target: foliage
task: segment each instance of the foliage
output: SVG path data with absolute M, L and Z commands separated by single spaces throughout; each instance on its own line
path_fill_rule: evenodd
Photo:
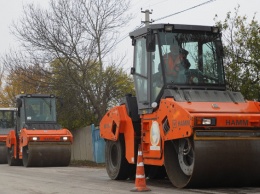
M 66 76 L 68 75 L 63 68 L 59 60 L 55 60 L 52 64 L 52 72 L 56 75 L 53 84 L 53 88 L 57 93 L 58 96 L 62 97 L 64 104 L 63 108 L 62 108 L 60 117 L 62 121 L 63 126 L 73 129 L 83 126 L 82 124 L 88 125 L 93 124 L 98 125 L 100 120 L 106 112 L 109 107 L 113 106 L 118 104 L 120 99 L 127 93 L 134 93 L 133 81 L 122 69 L 115 66 L 108 66 L 105 70 L 101 72 L 99 71 L 100 65 L 93 62 L 92 68 L 87 71 L 83 74 L 70 72 L 74 75 L 72 81 L 70 76 Z M 76 80 L 82 83 L 80 84 L 73 84 Z M 56 71 L 64 71 L 64 73 L 57 74 Z
M 49 9 L 47 10 L 38 7 L 33 4 L 27 5 L 24 9 L 24 17 L 17 22 L 13 24 L 12 32 L 21 43 L 23 49 L 22 52 L 10 52 L 2 58 L 3 63 L 10 73 L 9 80 L 7 87 L 11 90 L 13 94 L 17 94 L 21 88 L 27 92 L 42 92 L 53 93 L 61 97 L 64 102 L 64 106 L 59 109 L 60 120 L 62 125 L 70 129 L 74 129 L 94 123 L 97 124 L 103 116 L 109 107 L 119 102 L 119 99 L 126 93 L 133 90 L 133 84 L 132 80 L 120 67 L 123 63 L 123 58 L 116 59 L 116 64 L 113 61 L 104 63 L 104 59 L 112 51 L 116 44 L 117 38 L 119 33 L 119 29 L 129 21 L 129 16 L 125 14 L 129 6 L 129 1 L 106 0 L 102 1 L 88 0 L 51 0 Z M 6 93 L 7 98 L 13 97 Z M 21 76 L 18 72 L 22 72 Z M 18 78 L 18 82 L 14 81 Z
M 13 70 L 9 72 L 9 73 L 5 79 L 5 84 L 6 85 L 2 86 L 0 97 L 0 106 L 3 107 L 14 107 L 15 105 L 15 96 L 22 93 L 46 93 L 46 91 L 49 91 L 49 87 L 45 80 L 47 78 L 41 73 L 41 69 L 38 68 L 40 67 L 36 65 L 34 66 L 30 66 L 25 69 L 19 68 Z
M 226 74 L 226 79 L 228 83 L 230 89 L 234 91 L 239 91 L 243 94 L 246 99 L 260 99 L 260 88 L 259 84 L 260 68 L 260 30 L 259 32 L 260 27 L 259 23 L 255 19 L 255 15 L 252 19 L 248 24 L 248 18 L 245 16 L 239 16 L 239 6 L 235 9 L 234 16 L 232 16 L 231 12 L 228 12 L 226 17 L 224 21 L 217 21 L 217 15 L 215 18 L 216 24 L 222 29 L 224 45 L 225 57 L 224 61 Z

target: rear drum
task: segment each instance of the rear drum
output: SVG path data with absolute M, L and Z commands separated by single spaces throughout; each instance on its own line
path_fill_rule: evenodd
M 134 171 L 134 165 L 128 163 L 128 162 L 125 157 L 125 145 L 124 136 L 120 135 L 117 141 L 113 141 L 107 140 L 105 145 L 105 157 L 106 169 L 108 174 L 111 179 L 116 180 L 125 180 L 129 178 L 132 178 L 133 174 L 132 171 Z

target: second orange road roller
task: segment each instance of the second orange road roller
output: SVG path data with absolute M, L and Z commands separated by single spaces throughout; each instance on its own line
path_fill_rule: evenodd
M 70 131 L 61 127 L 57 122 L 56 111 L 56 98 L 54 95 L 44 94 L 19 94 L 16 98 L 17 109 L 15 129 L 10 131 L 6 139 L 7 153 L 7 161 L 10 166 L 23 164 L 25 167 L 58 166 L 67 166 L 70 164 L 71 154 L 71 146 L 73 141 L 73 137 Z
M 10 130 L 14 130 L 15 126 L 15 120 L 16 112 L 16 108 L 13 108 L 9 107 L 7 108 L 0 108 L 0 164 L 8 163 L 7 162 L 7 158 L 6 139 L 8 134 Z
M 167 177 L 176 188 L 197 187 L 234 186 L 238 187 L 249 186 L 260 186 L 260 102 L 246 100 L 239 91 L 229 91 L 226 86 L 223 61 L 223 49 L 220 29 L 214 26 L 185 25 L 177 24 L 152 24 L 136 30 L 130 33 L 134 50 L 134 62 L 131 70 L 134 80 L 136 96 L 126 95 L 121 104 L 112 108 L 105 114 L 100 123 L 100 136 L 106 140 L 105 155 L 106 169 L 110 178 L 116 180 L 123 180 L 133 177 L 133 168 L 136 164 L 138 146 L 141 145 L 145 174 L 150 178 L 162 178 Z

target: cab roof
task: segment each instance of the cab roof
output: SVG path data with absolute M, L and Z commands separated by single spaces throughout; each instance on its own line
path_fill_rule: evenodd
M 17 98 L 32 98 L 30 97 L 37 98 L 53 98 L 56 96 L 52 94 L 20 94 L 15 97 Z
M 147 33 L 148 32 L 152 30 L 166 30 L 168 27 L 168 31 L 170 29 L 172 29 L 171 31 L 185 30 L 188 31 L 202 31 L 209 32 L 213 30 L 213 28 L 218 28 L 214 26 L 208 26 L 196 25 L 172 24 L 151 24 L 147 26 L 145 26 L 143 27 L 135 30 L 129 33 L 129 36 L 132 38 L 140 36 Z

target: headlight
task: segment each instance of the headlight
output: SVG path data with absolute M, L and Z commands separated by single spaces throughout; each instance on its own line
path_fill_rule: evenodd
M 211 119 L 207 119 L 206 118 L 202 119 L 202 125 L 211 125 L 212 124 L 212 120 Z
M 214 33 L 218 33 L 219 32 L 219 28 L 217 27 L 212 27 L 212 32 Z
M 34 141 L 37 141 L 38 139 L 38 137 L 32 137 L 33 142 Z
M 164 27 L 165 31 L 169 31 L 168 32 L 170 31 L 170 33 L 173 29 L 173 25 L 165 25 Z
M 215 126 L 216 124 L 216 118 L 211 118 L 197 117 L 195 120 L 195 125 L 198 126 Z
M 62 139 L 65 141 L 69 140 L 68 139 L 68 137 L 63 137 Z

